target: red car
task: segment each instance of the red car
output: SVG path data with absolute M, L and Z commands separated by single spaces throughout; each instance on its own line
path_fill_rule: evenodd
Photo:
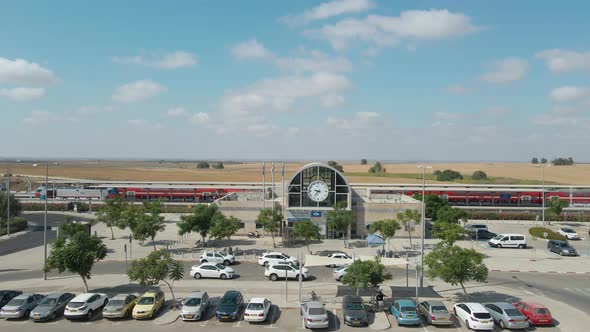
M 516 302 L 512 304 L 529 320 L 531 325 L 547 325 L 551 326 L 554 324 L 552 316 L 548 308 L 547 308 L 541 304 L 534 302 Z

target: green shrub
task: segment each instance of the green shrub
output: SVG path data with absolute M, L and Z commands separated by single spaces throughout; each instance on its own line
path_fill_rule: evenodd
M 28 224 L 27 220 L 21 217 L 15 217 L 10 220 L 10 228 L 11 234 L 14 233 L 21 231 L 27 228 Z M 7 234 L 6 224 L 5 220 L 4 222 L 0 223 L 0 236 L 3 236 Z
M 544 239 L 544 233 L 547 233 L 547 239 L 552 240 L 567 240 L 565 236 L 559 234 L 547 228 L 543 227 L 533 227 L 529 229 L 530 236 L 531 235 L 538 238 Z
M 458 179 L 462 181 L 463 177 L 459 172 L 452 170 L 448 169 L 443 171 L 437 175 L 437 181 L 453 181 Z

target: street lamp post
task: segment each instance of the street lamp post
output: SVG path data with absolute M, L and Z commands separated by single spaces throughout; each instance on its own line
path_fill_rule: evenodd
M 544 165 L 540 166 L 542 170 L 542 223 L 545 227 L 545 206 L 546 202 L 545 197 L 545 178 L 544 174 L 545 172 L 545 168 L 547 168 L 551 166 L 550 164 L 548 165 Z
M 432 166 L 426 165 L 421 165 L 417 167 L 422 169 L 422 175 L 423 179 L 422 188 L 422 195 L 421 218 L 422 227 L 421 246 L 421 265 L 423 264 L 424 256 L 424 249 L 425 233 L 426 229 L 425 224 L 425 169 L 432 169 Z M 420 287 L 423 287 L 424 276 L 423 267 L 420 273 Z
M 10 234 L 10 170 L 9 163 L 7 160 L 7 171 L 6 176 L 7 180 L 6 185 L 6 192 L 7 194 L 6 198 L 7 204 L 7 236 L 11 235 Z
M 44 248 L 43 271 L 43 280 L 47 280 L 47 274 L 44 267 L 46 266 L 47 258 L 47 214 L 48 202 L 47 204 L 48 198 L 48 170 L 49 162 L 46 162 L 45 186 L 44 205 L 44 221 L 43 238 Z M 32 166 L 37 167 L 37 163 Z

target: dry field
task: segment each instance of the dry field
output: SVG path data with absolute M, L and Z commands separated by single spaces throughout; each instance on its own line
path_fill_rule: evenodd
M 212 169 L 205 170 L 196 168 L 194 163 L 123 161 L 60 161 L 55 165 L 50 163 L 49 174 L 51 178 L 85 179 L 130 181 L 196 181 L 219 182 L 239 182 L 262 181 L 261 168 L 261 163 L 226 164 L 224 169 L 220 170 Z M 445 163 L 443 164 L 432 164 L 433 168 L 429 173 L 435 170 L 453 169 L 460 172 L 464 175 L 470 175 L 476 170 L 482 170 L 487 173 L 489 177 L 508 179 L 519 181 L 541 181 L 541 168 L 527 163 Z M 391 164 L 385 164 L 388 176 L 369 176 L 368 169 L 372 164 L 371 160 L 368 165 L 343 163 L 345 174 L 351 183 L 366 183 L 370 182 L 393 183 L 417 183 L 421 170 L 417 169 L 418 164 L 409 163 Z M 552 183 L 590 185 L 590 164 L 578 164 L 580 165 L 551 167 L 545 169 L 545 180 Z M 45 176 L 45 166 L 35 167 L 30 164 L 12 164 L 12 174 L 27 176 Z M 285 163 L 285 178 L 290 178 L 293 173 L 305 164 L 303 163 Z M 275 164 L 275 179 L 280 180 L 280 164 Z M 270 163 L 267 163 L 267 181 L 270 181 Z

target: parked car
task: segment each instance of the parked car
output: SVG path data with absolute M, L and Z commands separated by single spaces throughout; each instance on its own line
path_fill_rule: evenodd
M 66 306 L 64 312 L 64 317 L 69 320 L 76 319 L 84 319 L 91 320 L 95 312 L 99 310 L 103 307 L 108 303 L 108 298 L 106 294 L 100 293 L 83 293 L 73 298 Z
M 218 251 L 205 251 L 200 257 L 200 262 L 203 263 L 220 263 L 227 266 L 231 264 L 235 263 L 235 257 L 232 255 L 227 254 L 227 255 L 222 253 Z
M 132 312 L 132 318 L 137 319 L 143 319 L 154 318 L 159 310 L 164 306 L 165 300 L 165 294 L 161 291 L 148 291 L 141 296 L 138 300 Z
M 473 231 L 469 232 L 469 237 L 470 235 L 471 239 L 478 240 L 489 240 L 494 238 L 498 235 L 495 233 L 491 232 L 486 229 L 474 229 Z
M 303 318 L 305 328 L 311 329 L 328 328 L 329 326 L 329 317 L 327 312 L 322 303 L 315 301 L 305 302 L 301 304 L 301 314 Z
M 243 304 L 243 298 L 242 294 L 238 291 L 233 290 L 231 291 L 227 291 L 220 300 L 216 312 L 216 316 L 217 320 L 222 321 L 233 321 L 239 319 L 239 313 Z
M 527 246 L 527 244 L 525 236 L 521 234 L 501 234 L 487 242 L 491 247 L 504 248 L 520 248 L 525 249 Z
M 484 307 L 488 310 L 494 321 L 499 324 L 502 329 L 526 329 L 529 327 L 529 323 L 526 317 L 520 312 L 511 304 L 506 302 L 497 302 L 493 303 L 483 303 Z
M 362 299 L 360 296 L 350 295 L 344 295 L 342 302 L 342 312 L 345 325 L 354 326 L 367 326 L 369 325 L 367 312 Z
M 493 330 L 494 326 L 494 321 L 490 314 L 487 310 L 482 304 L 478 303 L 458 303 L 453 306 L 453 311 L 456 318 L 460 321 L 464 323 L 467 329 L 480 330 Z
M 216 278 L 225 280 L 226 279 L 232 279 L 235 272 L 232 268 L 219 263 L 204 263 L 200 265 L 195 265 L 191 267 L 190 275 L 195 279 L 206 278 Z
M 529 321 L 531 325 L 545 325 L 552 326 L 554 323 L 551 313 L 548 308 L 539 303 L 533 302 L 525 302 L 521 301 L 513 303 L 513 306 L 525 316 Z
M 13 298 L 5 305 L 4 305 L 0 311 L 0 317 L 7 319 L 13 319 L 28 318 L 32 310 L 36 307 L 39 302 L 45 296 L 38 294 L 25 293 L 17 296 Z
M 138 300 L 138 297 L 132 294 L 117 294 L 109 299 L 108 303 L 103 309 L 103 317 L 107 319 L 132 317 L 131 316 L 134 308 Z
M 580 238 L 579 234 L 574 230 L 570 228 L 560 228 L 558 231 L 558 233 L 564 236 L 569 240 L 579 240 Z
M 330 258 L 341 259 L 352 259 L 352 257 L 351 257 L 345 253 L 333 253 L 327 256 Z M 344 265 L 342 264 L 349 264 L 347 263 L 343 263 L 341 264 L 335 264 L 327 265 L 327 267 L 339 267 Z
M 264 322 L 268 317 L 271 310 L 272 303 L 269 299 L 265 298 L 252 298 L 246 307 L 244 314 L 244 320 L 250 322 Z
M 560 240 L 549 240 L 547 243 L 547 247 L 549 251 L 554 252 L 562 256 L 577 256 L 578 253 L 577 253 L 576 249 L 571 246 L 568 242 Z
M 15 297 L 21 295 L 22 293 L 22 291 L 7 290 L 0 290 L 0 309 L 5 305 L 11 300 Z
M 418 309 L 420 314 L 424 317 L 427 322 L 432 325 L 453 325 L 452 317 L 446 307 L 441 301 L 434 300 L 432 301 L 426 301 L 419 303 Z
M 420 318 L 417 311 L 414 301 L 407 299 L 395 299 L 390 307 L 390 313 L 394 316 L 396 320 L 398 325 L 420 325 Z
M 262 256 L 258 257 L 258 264 L 262 266 L 268 267 L 270 265 L 274 265 L 280 263 L 291 262 L 297 265 L 299 264 L 298 260 L 285 254 L 278 252 L 270 252 L 266 253 L 263 253 Z
M 350 265 L 343 265 L 345 266 L 338 267 L 333 270 L 333 276 L 336 281 L 340 281 L 341 279 L 345 274 L 349 266 Z
M 48 295 L 40 301 L 36 307 L 32 310 L 29 316 L 32 320 L 36 322 L 41 321 L 49 321 L 54 320 L 61 315 L 63 315 L 66 306 L 76 295 L 69 293 L 57 292 L 59 293 L 52 293 Z
M 179 316 L 183 321 L 190 320 L 200 320 L 205 314 L 210 303 L 209 297 L 207 291 L 195 291 L 185 298 L 182 303 L 182 308 Z
M 304 267 L 298 268 L 293 266 L 289 264 L 277 264 L 275 265 L 271 265 L 265 268 L 265 272 L 264 273 L 265 277 L 273 281 L 281 279 L 287 278 L 299 279 L 300 272 L 304 281 L 309 278 L 310 274 L 308 269 Z
M 472 231 L 481 230 L 488 230 L 488 229 L 487 225 L 483 224 L 469 224 L 465 225 L 464 229 L 470 232 Z

